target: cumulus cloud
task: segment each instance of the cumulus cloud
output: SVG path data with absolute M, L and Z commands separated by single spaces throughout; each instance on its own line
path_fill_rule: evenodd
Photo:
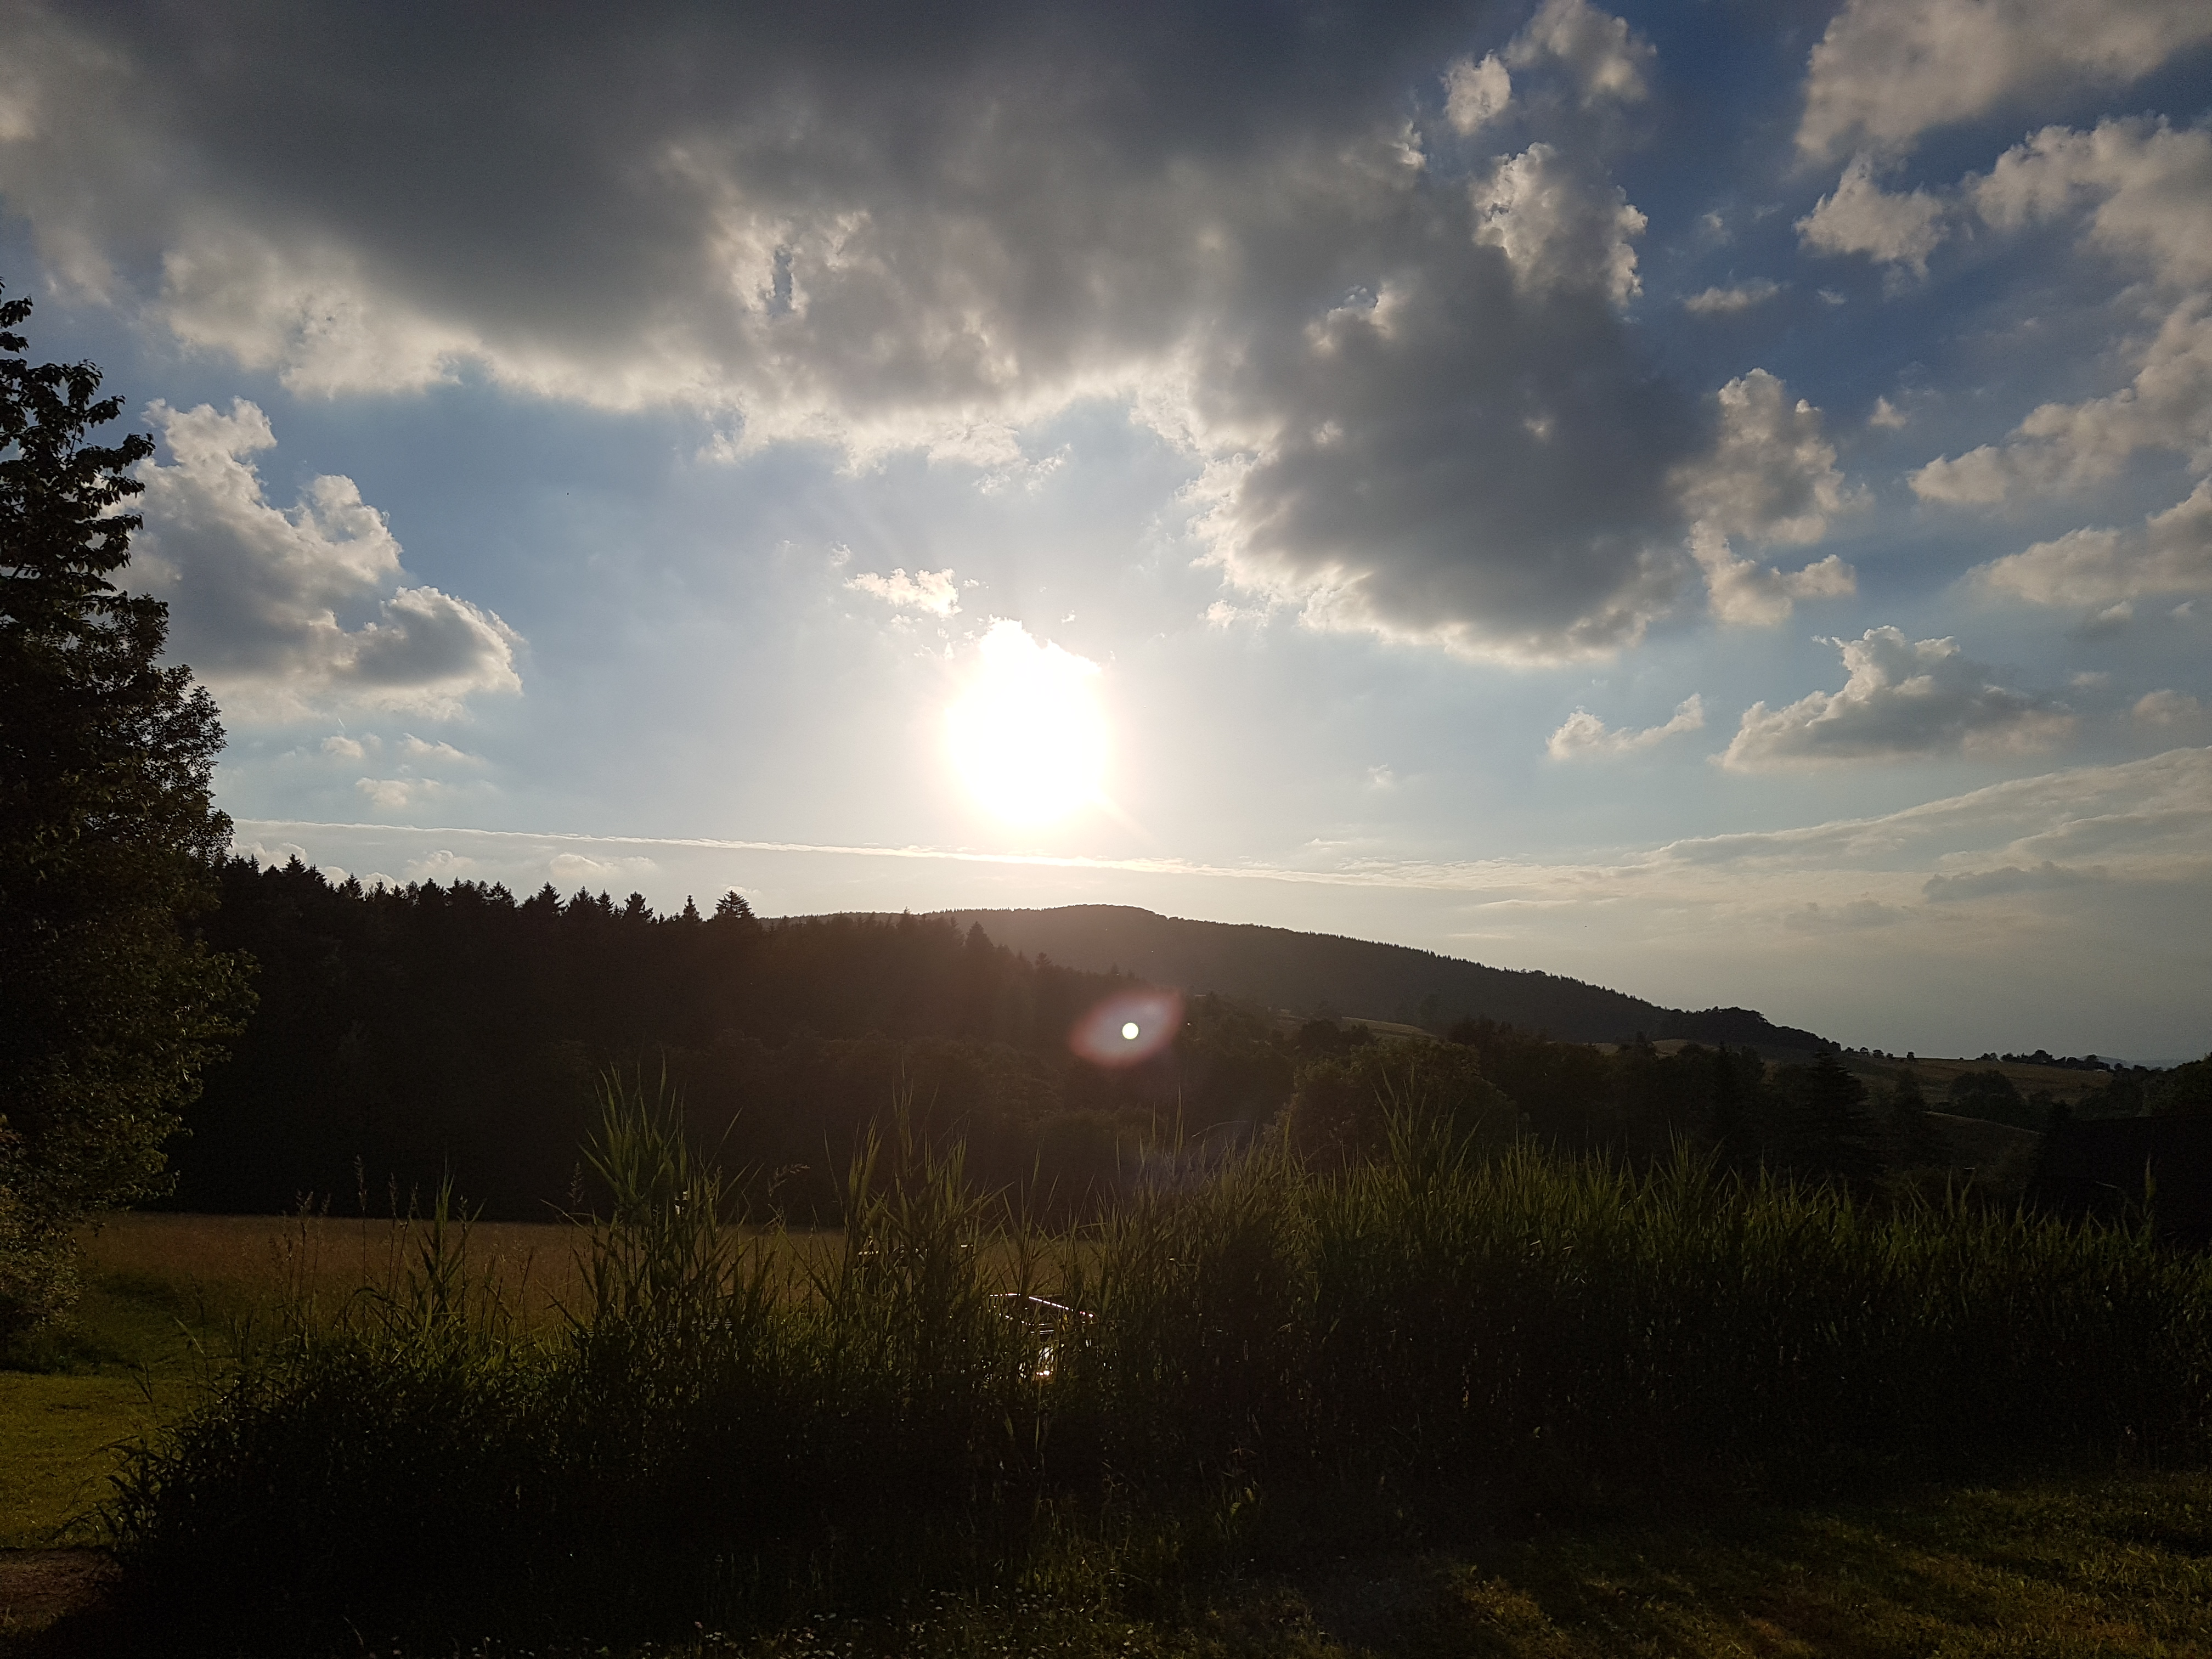
M 2212 460 L 2212 306 L 2197 300 L 2180 306 L 2166 318 L 2154 338 L 2138 355 L 2140 368 L 2131 385 L 2108 395 L 2073 404 L 2048 403 L 2034 410 L 2001 445 L 1984 446 L 1954 459 L 1938 458 L 1910 475 L 1911 486 L 1922 499 L 1954 504 L 1989 505 L 2016 497 L 2063 495 L 2116 477 L 2132 455 L 2143 449 L 2178 450 L 2199 465 Z
M 1491 53 L 1478 63 L 1469 58 L 1454 61 L 1445 74 L 1446 104 L 1445 112 L 1448 123 L 1462 135 L 1471 135 L 1504 113 L 1511 100 L 1511 83 L 1509 71 L 1496 53 Z
M 1808 157 L 1826 157 L 1854 143 L 1901 152 L 1929 128 L 1988 114 L 2029 94 L 2070 86 L 2124 83 L 2153 70 L 2178 52 L 2212 39 L 2212 17 L 2197 0 L 1852 0 L 1832 18 L 1810 57 L 1796 145 Z
M 1607 728 L 1598 717 L 1579 708 L 1549 737 L 1546 750 L 1555 760 L 1566 760 L 1619 756 L 1651 748 L 1678 734 L 1703 728 L 1705 718 L 1701 696 L 1694 694 L 1678 705 L 1671 719 L 1663 724 L 1639 730 Z
M 1550 144 L 1538 142 L 1522 153 L 1502 160 L 1471 188 L 1478 217 L 1477 240 L 1502 249 L 1523 289 L 1595 290 L 1620 306 L 1642 292 L 1632 242 L 1647 227 L 1646 216 L 1626 201 L 1626 192 L 1586 165 L 1579 165 Z
M 447 787 L 435 780 L 410 777 L 384 779 L 362 777 L 356 781 L 356 789 L 374 809 L 383 811 L 403 811 L 444 792 Z
M 959 609 L 955 574 L 950 568 L 939 571 L 917 570 L 910 576 L 903 568 L 895 568 L 889 576 L 864 573 L 848 579 L 845 587 L 872 596 L 896 609 L 911 610 L 940 617 L 951 616 Z
M 402 876 L 409 882 L 437 882 L 447 883 L 484 878 L 490 873 L 481 860 L 455 853 L 448 848 L 441 848 L 422 858 L 410 861 L 403 868 Z
M 147 411 L 171 459 L 141 465 L 143 568 L 171 601 L 170 649 L 213 689 L 232 720 L 291 719 L 318 707 L 346 703 L 451 714 L 470 695 L 520 690 L 514 654 L 521 640 L 498 617 L 431 586 L 402 586 L 401 549 L 380 513 L 364 502 L 350 478 L 325 475 L 312 481 L 289 510 L 266 501 L 254 457 L 276 442 L 260 408 L 238 399 L 227 415 L 204 404 L 180 412 L 158 402 Z
M 420 32 L 338 9 L 267 9 L 221 0 L 113 33 L 61 7 L 21 7 L 3 75 L 23 100 L 0 137 L 0 190 L 64 279 L 314 396 L 406 390 L 466 373 L 514 392 L 616 409 L 670 405 L 703 415 L 731 458 L 782 441 L 832 445 L 855 468 L 901 451 L 1012 477 L 1035 424 L 1085 398 L 1120 399 L 1209 468 L 1200 530 L 1225 577 L 1316 622 L 1494 654 L 1550 657 L 1613 648 L 1637 635 L 1674 591 L 1680 526 L 1663 482 L 1691 423 L 1613 311 L 1635 295 L 1641 216 L 1611 176 L 1608 158 L 1651 76 L 1650 46 L 1587 0 L 1548 0 L 1495 61 L 1452 73 L 1443 108 L 1407 117 L 1408 64 L 1443 75 L 1453 50 L 1435 19 L 1397 9 L 1318 29 L 1300 15 L 993 7 L 777 14 L 641 5 L 520 34 L 485 16 Z M 514 672 L 495 618 L 412 589 L 380 638 L 359 641 L 340 678 L 392 688 L 428 671 L 397 645 L 439 638 L 464 653 L 454 695 Z M 1519 124 L 1504 159 L 1432 141 L 1477 118 Z M 594 64 L 593 96 L 572 95 L 576 63 Z
M 1945 204 L 1920 187 L 1906 194 L 1885 191 L 1875 179 L 1872 157 L 1862 152 L 1847 165 L 1834 191 L 1820 198 L 1812 212 L 1794 223 L 1805 249 L 1827 254 L 1865 253 L 1877 262 L 1901 265 L 1924 277 L 1928 255 L 1946 239 Z
M 1995 684 L 1989 668 L 1964 658 L 1950 638 L 1911 641 L 1893 626 L 1869 629 L 1861 639 L 1837 641 L 1849 677 L 1841 690 L 1812 693 L 1796 702 L 1771 711 L 1762 701 L 1747 710 L 1721 763 L 1731 769 L 1749 771 L 1834 763 L 1889 760 L 1968 750 L 2019 751 L 2042 747 L 2064 736 L 2073 723 L 2069 712 L 2046 699 Z
M 1771 279 L 1762 277 L 1729 287 L 1711 286 L 1682 301 L 1683 309 L 1701 316 L 1736 314 L 1767 301 L 1781 291 L 1782 285 Z
M 1792 400 L 1780 379 L 1756 369 L 1722 387 L 1715 396 L 1719 416 L 1714 445 L 1707 453 L 1677 468 L 1672 478 L 1685 512 L 1692 520 L 1689 548 L 1705 580 L 1710 608 L 1718 620 L 1732 625 L 1771 625 L 1788 619 L 1796 600 L 1845 596 L 1856 591 L 1856 573 L 1833 554 L 1790 574 L 1735 555 L 1729 538 L 1741 537 L 1767 544 L 1803 544 L 1824 536 L 1831 517 L 1857 504 L 1836 465 L 1836 450 L 1826 435 L 1820 411 L 1805 399 Z
M 2178 451 L 2199 465 L 2212 464 L 2212 307 L 2203 291 L 2212 281 L 2212 131 L 2174 131 L 2160 121 L 2105 121 L 2089 133 L 2050 126 L 2004 153 L 1986 179 L 1967 182 L 1978 214 L 1997 231 L 2081 218 L 2084 247 L 2175 295 L 2154 336 L 2124 352 L 2136 367 L 2131 384 L 2104 397 L 2036 408 L 2004 441 L 1929 463 L 1911 476 L 1911 486 L 1923 500 L 1989 505 L 2017 497 L 2069 494 L 2110 479 L 2140 450 Z
M 1700 527 L 1691 538 L 1691 550 L 1706 580 L 1709 608 L 1717 622 L 1734 626 L 1775 626 L 1789 619 L 1796 601 L 1845 597 L 1856 592 L 1856 573 L 1851 566 L 1832 553 L 1792 573 L 1735 556 L 1727 539 Z
M 483 764 L 482 757 L 462 750 L 449 742 L 426 740 L 410 733 L 404 736 L 398 746 L 399 752 L 415 762 L 471 766 Z
M 1677 469 L 1674 480 L 1686 513 L 1717 536 L 1753 536 L 1767 542 L 1798 544 L 1816 541 L 1826 533 L 1829 519 L 1853 504 L 1836 464 L 1837 452 L 1825 434 L 1821 412 L 1807 399 L 1790 400 L 1784 382 L 1759 368 L 1724 385 L 1716 395 L 1720 422 L 1711 452 Z
M 1588 4 L 1586 0 L 1547 0 L 1505 50 L 1505 63 L 1516 68 L 1526 68 L 1549 58 L 1571 69 L 1577 86 L 1579 104 L 1584 110 L 1607 101 L 1626 103 L 1642 100 L 1648 94 L 1647 76 L 1656 54 L 1650 43 L 1633 32 L 1625 20 Z
M 2165 119 L 2106 119 L 2087 132 L 2056 125 L 2046 127 L 2003 153 L 1985 179 L 1968 181 L 1978 213 L 1991 227 L 2007 230 L 2071 216 L 2092 203 L 2084 234 L 2087 246 L 2178 289 L 2212 281 L 2212 132 L 2200 127 L 2175 131 Z
M 2051 606 L 2112 605 L 2122 622 L 2133 616 L 2125 602 L 2146 595 L 2212 592 L 2212 479 L 2206 479 L 2177 505 L 2148 517 L 2140 530 L 2086 527 L 1974 568 L 1966 579 L 1985 593 Z
M 2148 692 L 2132 708 L 2133 717 L 2140 722 L 2154 726 L 2168 727 L 2193 723 L 2203 715 L 2204 707 L 2197 697 L 2169 689 Z

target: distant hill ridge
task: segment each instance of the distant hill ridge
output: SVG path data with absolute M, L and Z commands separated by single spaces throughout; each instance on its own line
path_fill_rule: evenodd
M 963 928 L 979 923 L 993 942 L 1074 969 L 1121 969 L 1149 981 L 1296 1012 L 1388 1019 L 1440 1029 L 1462 1018 L 1486 1018 L 1575 1042 L 1620 1042 L 1642 1034 L 1803 1054 L 1832 1050 L 1837 1045 L 1807 1030 L 1777 1025 L 1747 1008 L 1675 1011 L 1610 989 L 1545 972 L 1498 969 L 1411 947 L 1268 927 L 1178 919 L 1127 906 L 1081 905 L 1045 909 L 962 910 L 939 913 Z

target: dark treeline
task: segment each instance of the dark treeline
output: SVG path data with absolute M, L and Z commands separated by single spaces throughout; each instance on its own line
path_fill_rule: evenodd
M 1873 1092 L 1826 1054 L 1811 1065 L 1774 1066 L 1747 1048 L 1692 1044 L 1667 1054 L 1640 1040 L 1608 1052 L 1483 1020 L 1461 1021 L 1443 1045 L 1377 1042 L 1363 1027 L 1317 1018 L 1301 1027 L 1217 997 L 1194 998 L 1173 1048 L 1142 1066 L 1109 1071 L 1076 1059 L 1065 1039 L 1080 1014 L 1136 981 L 1024 957 L 946 919 L 876 916 L 761 922 L 732 895 L 711 915 L 657 915 L 640 896 L 514 894 L 470 882 L 364 890 L 298 864 L 266 869 L 240 858 L 223 866 L 209 943 L 257 961 L 259 1009 L 191 1115 L 191 1135 L 173 1148 L 181 1207 L 278 1212 L 310 1199 L 347 1211 L 420 1202 L 447 1176 L 487 1217 L 539 1219 L 583 1200 L 576 1153 L 598 1079 L 611 1065 L 666 1074 L 683 1096 L 693 1133 L 744 1182 L 750 1206 L 802 1222 L 836 1220 L 842 1175 L 862 1134 L 903 1099 L 918 1131 L 938 1146 L 959 1140 L 979 1186 L 1021 1189 L 1042 1213 L 1065 1215 L 1176 1163 L 1178 1143 L 1217 1149 L 1288 1112 L 1295 1136 L 1318 1155 L 1373 1148 L 1389 1103 L 1421 1094 L 1489 1133 L 1519 1132 L 1562 1151 L 1600 1150 L 1642 1164 L 1683 1145 L 1747 1172 L 1761 1165 L 1864 1188 L 1946 1160 L 1911 1082 Z
M 2212 1112 L 2212 1061 L 2201 1060 L 2163 1071 L 2150 1067 L 2100 1065 L 2102 1082 L 2069 1103 L 2047 1089 L 2025 1090 L 1996 1066 L 1961 1073 L 1949 1082 L 1942 1109 L 2041 1133 L 2069 1121 L 2204 1115 Z
M 597 1076 L 610 1065 L 665 1071 L 683 1092 L 694 1130 L 730 1169 L 750 1171 L 754 1198 L 799 1219 L 829 1218 L 858 1133 L 902 1097 L 926 1135 L 963 1141 L 976 1179 L 997 1187 L 1024 1182 L 1063 1208 L 1112 1176 L 1125 1154 L 1172 1131 L 1179 1105 L 1197 1127 L 1268 1115 L 1289 1093 L 1289 1062 L 1230 1015 L 1200 1013 L 1174 1054 L 1126 1071 L 1077 1062 L 1064 1039 L 1079 1013 L 1135 983 L 1126 976 L 1065 969 L 994 946 L 980 930 L 910 917 L 758 921 L 734 895 L 710 915 L 656 916 L 643 899 L 542 891 L 519 901 L 503 887 L 462 882 L 364 890 L 294 862 L 269 869 L 234 858 L 220 870 L 221 908 L 204 923 L 210 943 L 255 960 L 258 1010 L 190 1115 L 191 1135 L 173 1148 L 182 1208 L 277 1212 L 311 1197 L 349 1211 L 363 1194 L 372 1211 L 431 1191 L 446 1175 L 489 1218 L 540 1218 L 576 1197 L 577 1150 Z
M 1811 1180 L 1832 1180 L 1864 1191 L 1886 1176 L 1901 1177 L 1945 1162 L 1942 1143 L 1927 1121 L 1928 1103 L 1909 1081 L 1877 1093 L 1826 1053 L 1809 1063 L 1774 1066 L 1752 1049 L 1686 1043 L 1666 1054 L 1642 1038 L 1612 1050 L 1562 1042 L 1486 1021 L 1466 1021 L 1450 1034 L 1478 1055 L 1485 1077 L 1517 1107 L 1522 1131 L 1559 1151 L 1604 1150 L 1640 1164 L 1666 1158 L 1680 1147 L 1711 1155 L 1721 1166 L 1749 1174 L 1762 1167 Z

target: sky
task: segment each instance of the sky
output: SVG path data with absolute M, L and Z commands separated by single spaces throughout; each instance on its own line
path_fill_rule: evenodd
M 2201 0 L 1717 0 L 1680 4 L 1049 4 L 373 8 L 222 0 L 115 8 L 0 2 L 0 283 L 33 300 L 33 356 L 95 362 L 154 438 L 130 583 L 171 604 L 171 648 L 216 695 L 229 738 L 216 782 L 241 850 L 372 878 L 640 891 L 665 911 L 736 888 L 763 915 L 1097 902 L 1375 938 L 1605 983 L 1673 1006 L 1746 1006 L 1856 1046 L 1952 1054 L 2043 1048 L 2167 1064 L 2212 1048 L 2212 17 Z

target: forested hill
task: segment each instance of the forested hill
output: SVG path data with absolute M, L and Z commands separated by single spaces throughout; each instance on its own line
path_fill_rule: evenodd
M 572 1200 L 595 1079 L 607 1066 L 639 1066 L 680 1090 L 698 1137 L 789 1214 L 834 1215 L 851 1150 L 903 1099 L 925 1136 L 964 1143 L 969 1173 L 988 1188 L 1026 1184 L 1073 1205 L 1108 1187 L 1174 1123 L 1197 1129 L 1274 1121 L 1294 1094 L 1301 1066 L 1328 1063 L 1364 1036 L 1324 1023 L 1287 1033 L 1264 1007 L 1385 1018 L 1407 1012 L 1441 1032 L 1468 1015 L 1578 1042 L 1689 1034 L 1682 1017 L 1614 993 L 1541 974 L 1513 974 L 1382 945 L 1168 920 L 1133 909 L 757 920 L 734 893 L 710 914 L 656 915 L 641 896 L 515 894 L 468 881 L 366 890 L 294 863 L 275 869 L 234 858 L 220 870 L 221 905 L 200 923 L 209 944 L 252 958 L 258 1006 L 185 1115 L 191 1134 L 172 1149 L 181 1206 L 213 1210 L 284 1209 L 308 1194 L 349 1208 L 360 1194 L 428 1193 L 447 1174 L 493 1217 L 539 1217 Z M 1647 1048 L 1616 1078 L 1592 1049 L 1513 1040 L 1493 1027 L 1468 1030 L 1533 1125 L 1578 1144 L 1637 1145 L 1638 1124 L 1704 1124 L 1707 1078 L 1684 1097 Z M 1102 1069 L 1070 1051 L 1071 1027 L 1105 999 L 1133 991 L 1141 977 L 1236 997 L 1195 997 L 1173 1047 L 1133 1067 Z M 1735 1010 L 1705 1041 L 1818 1043 Z
M 1463 1018 L 1486 1018 L 1565 1041 L 1626 1042 L 1641 1035 L 1755 1047 L 1774 1057 L 1830 1051 L 1836 1045 L 1808 1031 L 1774 1024 L 1752 1010 L 1717 1008 L 1697 1012 L 1668 1009 L 1619 992 L 1545 972 L 1498 969 L 1405 946 L 1271 927 L 1171 918 L 1129 906 L 1085 905 L 1034 910 L 966 910 L 945 913 L 963 930 L 979 923 L 994 943 L 1068 967 L 1096 970 L 1115 968 L 1155 983 L 1216 994 L 1302 1014 L 1317 1012 L 1404 1022 L 1441 1030 Z

